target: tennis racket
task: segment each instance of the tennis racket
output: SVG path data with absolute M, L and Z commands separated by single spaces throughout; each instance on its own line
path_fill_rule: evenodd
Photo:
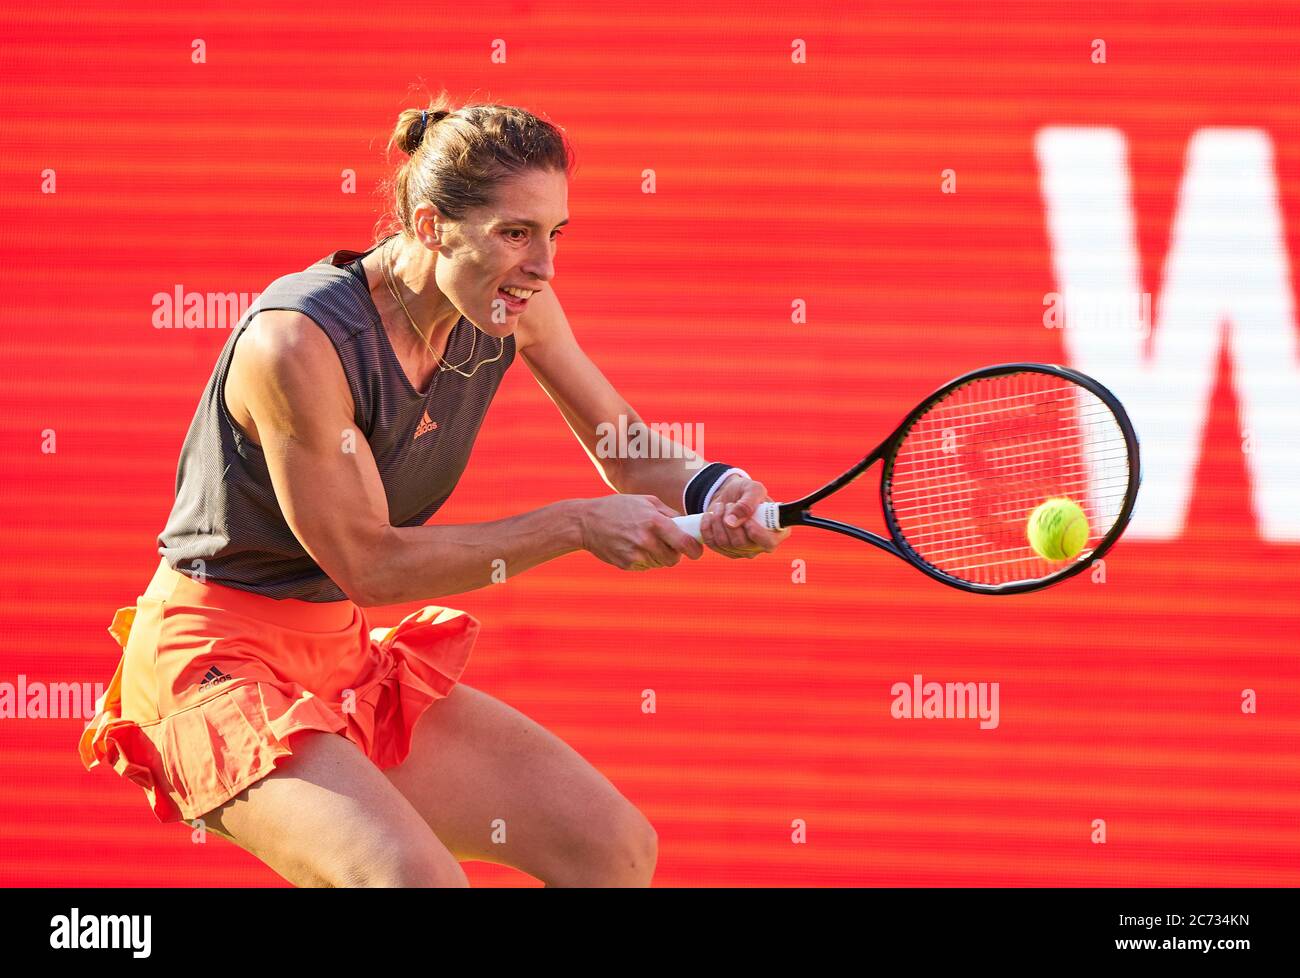
M 1140 482 L 1139 442 L 1123 406 L 1109 390 L 1083 373 L 1055 365 L 1016 363 L 985 367 L 957 378 L 924 399 L 876 449 L 839 477 L 799 500 L 785 504 L 763 503 L 753 518 L 771 530 L 805 525 L 844 534 L 894 554 L 944 584 L 978 594 L 1015 594 L 1043 589 L 1077 574 L 1109 550 L 1129 523 Z M 1027 530 L 1030 514 L 1045 500 L 1065 496 L 1080 505 L 1088 520 L 1089 536 L 1082 551 L 1066 561 L 1047 560 L 1030 547 Z M 882 462 L 880 496 L 889 537 L 813 514 L 812 507 L 861 477 L 875 462 Z M 700 540 L 700 513 L 674 519 L 684 531 Z

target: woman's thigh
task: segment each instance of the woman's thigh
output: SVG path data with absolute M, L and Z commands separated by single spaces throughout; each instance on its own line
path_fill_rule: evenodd
M 308 731 L 292 735 L 293 754 L 281 760 L 275 770 L 229 801 L 201 817 L 206 827 L 250 852 L 290 882 L 300 886 L 468 886 L 463 870 L 426 822 L 356 745 L 336 733 Z
M 647 819 L 599 772 L 566 743 L 514 708 L 461 682 L 446 698 L 433 702 L 415 724 L 411 753 L 402 763 L 382 772 L 403 794 L 457 859 L 475 859 L 513 866 L 552 885 L 649 885 L 657 854 L 657 837 Z

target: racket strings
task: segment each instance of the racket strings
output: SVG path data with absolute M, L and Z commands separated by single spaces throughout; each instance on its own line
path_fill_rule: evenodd
M 1128 453 L 1097 452 L 1099 453 L 1079 453 L 1077 461 L 1061 465 L 1062 469 L 1071 466 L 1081 469 L 1086 468 L 1090 471 L 1096 464 L 1126 458 Z M 1028 471 L 1035 463 L 1048 461 L 1047 454 L 1055 454 L 1055 449 L 1042 449 L 1045 457 L 1040 459 L 1034 457 L 1038 452 L 1021 453 L 1015 456 L 1009 456 L 1001 460 L 1008 469 L 1017 464 L 1021 464 Z M 962 466 L 958 464 L 946 470 L 934 470 L 932 477 L 950 476 L 954 484 L 961 481 Z M 967 483 L 978 481 L 973 479 L 966 479 Z M 922 493 L 918 488 L 917 493 Z
M 907 537 L 910 543 L 928 536 L 936 536 L 948 532 L 942 527 L 966 524 L 970 519 L 966 516 L 959 516 L 951 519 L 931 519 L 927 521 L 934 529 L 930 531 L 911 534 Z M 990 510 L 989 515 L 1000 518 L 1013 518 L 1020 513 L 1019 505 L 999 510 Z M 1122 487 L 1108 486 L 1102 488 L 1106 490 L 1122 503 L 1123 496 L 1127 488 L 1127 479 Z M 930 512 L 920 508 L 895 510 L 896 515 L 914 512 Z M 946 513 L 932 514 L 928 515 L 946 515 Z
M 926 500 L 923 504 L 914 506 L 895 506 L 894 511 L 897 516 L 906 513 L 925 513 L 944 508 L 955 499 L 985 485 L 975 480 L 967 480 L 964 485 L 953 482 L 941 491 L 924 492 L 916 489 L 911 497 L 911 502 L 920 499 Z M 1112 488 L 1103 482 L 1094 482 L 1090 488 L 1097 490 Z M 1128 480 L 1126 475 L 1121 484 L 1119 494 L 1122 498 Z M 905 494 L 903 501 L 909 501 Z M 1085 473 L 1079 472 L 1080 477 Z
M 967 582 L 992 585 L 1048 577 L 1066 567 L 1066 562 L 1045 560 L 1030 547 L 1026 529 L 1031 512 L 1048 498 L 1067 497 L 1081 506 L 1089 523 L 1088 541 L 1076 560 L 1084 560 L 1114 525 L 1122 510 L 1131 479 L 1127 441 L 1111 409 L 1091 391 L 1053 375 L 1025 371 L 977 379 L 947 393 L 912 424 L 894 454 L 887 486 L 887 502 L 901 536 L 926 563 Z
M 895 459 L 932 454 L 938 447 L 941 451 L 941 445 L 931 445 L 920 448 L 910 448 L 905 452 L 899 452 Z M 1044 445 L 1054 442 L 1077 441 L 1079 431 L 1075 430 L 1068 433 L 1049 438 L 1041 439 L 1033 445 Z M 1086 421 L 1080 420 L 1074 427 L 1082 430 L 1090 425 L 1097 426 L 1105 425 L 1112 417 Z M 944 438 L 950 438 L 957 434 L 961 426 L 951 426 L 944 429 Z M 988 426 L 984 424 L 964 426 L 983 430 Z

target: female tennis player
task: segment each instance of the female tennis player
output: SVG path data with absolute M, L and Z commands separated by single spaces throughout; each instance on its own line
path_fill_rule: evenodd
M 488 585 L 502 565 L 510 576 L 579 549 L 626 571 L 668 567 L 703 550 L 671 521 L 680 512 L 703 513 L 703 543 L 733 559 L 772 551 L 789 531 L 770 533 L 750 518 L 767 490 L 739 469 L 660 451 L 657 458 L 600 458 L 598 425 L 640 419 L 580 348 L 551 287 L 573 156 L 560 129 L 517 107 L 477 104 L 452 111 L 444 93 L 425 110 L 404 110 L 391 141 L 409 156 L 394 177 L 395 221 L 366 253 L 341 251 L 271 283 L 241 320 L 222 350 L 181 450 L 175 504 L 159 540 L 160 566 L 136 604 L 119 610 L 109 630 L 124 649 L 116 672 L 79 744 L 86 768 L 104 762 L 143 789 L 159 821 L 199 820 L 299 886 L 467 886 L 460 859 L 510 865 L 552 886 L 645 886 L 657 861 L 657 835 L 645 817 L 573 749 L 515 709 L 460 682 L 479 624 L 464 612 L 431 605 L 373 633 L 363 609 L 454 594 Z M 517 353 L 521 355 L 617 495 L 567 500 L 486 524 L 424 525 L 457 485 L 494 392 Z

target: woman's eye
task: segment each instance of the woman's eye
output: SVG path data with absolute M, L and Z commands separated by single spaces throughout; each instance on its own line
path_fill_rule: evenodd
M 512 229 L 505 232 L 511 241 L 520 241 L 526 238 L 528 232 L 522 229 Z M 552 232 L 552 240 L 560 236 L 564 233 L 559 230 Z

